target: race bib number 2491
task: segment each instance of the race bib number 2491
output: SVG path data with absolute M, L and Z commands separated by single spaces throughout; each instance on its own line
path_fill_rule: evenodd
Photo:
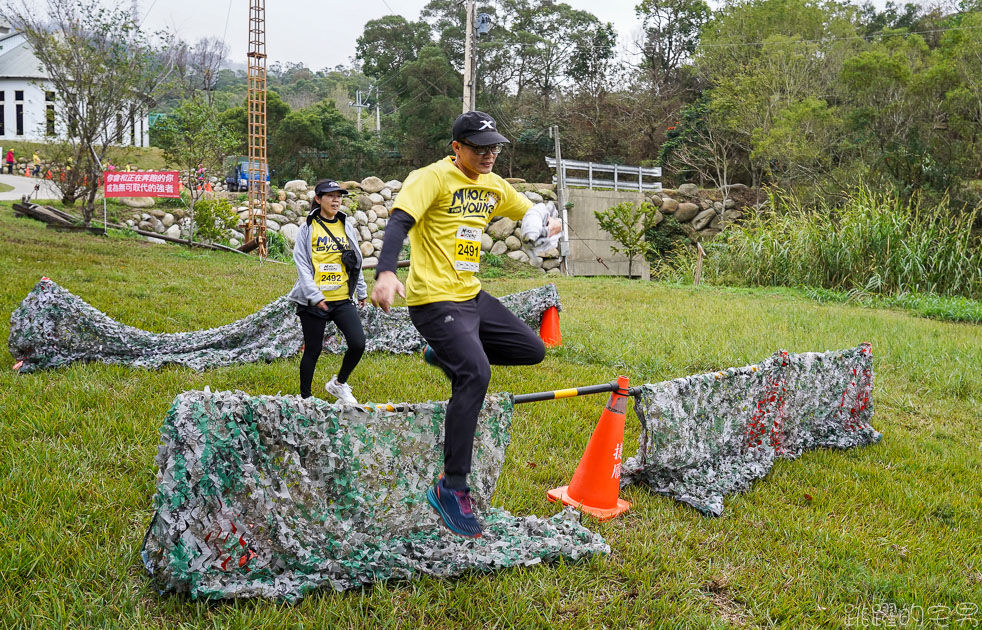
M 464 226 L 459 226 L 456 235 L 454 250 L 454 268 L 459 271 L 466 271 L 475 272 L 479 271 L 480 260 L 481 242 L 483 231 L 479 228 Z

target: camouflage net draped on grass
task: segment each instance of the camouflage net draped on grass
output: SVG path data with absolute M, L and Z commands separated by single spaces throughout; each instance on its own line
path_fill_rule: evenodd
M 191 391 L 178 395 L 164 421 L 157 458 L 156 512 L 141 550 L 146 569 L 162 592 L 186 592 L 197 598 L 267 597 L 294 600 L 323 585 L 340 591 L 392 578 L 410 578 L 423 574 L 450 578 L 470 569 L 489 570 L 610 552 L 603 538 L 581 526 L 570 510 L 550 518 L 516 517 L 503 510 L 488 507 L 509 443 L 513 406 L 507 394 L 488 396 L 480 416 L 475 443 L 474 470 L 469 478 L 478 512 L 485 517 L 485 535 L 474 540 L 457 537 L 444 528 L 424 496 L 442 469 L 443 402 L 364 407 L 352 407 L 289 396 L 250 396 L 244 393 Z
M 409 317 L 408 309 L 404 307 L 392 308 L 388 314 L 375 307 L 361 310 L 361 318 L 367 340 L 367 352 L 380 351 L 402 354 L 409 354 L 421 351 L 426 343 L 416 330 Z M 557 289 L 552 283 L 542 287 L 508 295 L 498 298 L 500 302 L 534 330 L 539 329 L 543 313 L 552 306 L 556 306 L 558 310 L 562 310 Z M 346 350 L 343 335 L 339 334 L 334 323 L 329 323 L 325 330 L 324 351 L 339 354 Z
M 795 459 L 805 450 L 823 447 L 844 449 L 878 442 L 882 435 L 871 427 L 873 374 L 871 345 L 865 343 L 855 348 L 823 353 L 790 354 L 782 351 L 759 364 L 713 373 L 697 375 L 639 387 L 634 406 L 642 425 L 638 453 L 623 464 L 621 485 L 640 482 L 714 517 L 723 514 L 723 495 L 747 490 L 751 483 L 767 474 L 776 458 Z
M 284 296 L 245 318 L 220 327 L 200 331 L 166 334 L 153 333 L 121 324 L 47 278 L 42 278 L 11 315 L 8 347 L 22 373 L 65 365 L 75 361 L 95 361 L 155 369 L 169 363 L 183 365 L 196 370 L 289 357 L 297 353 L 302 344 L 302 334 L 295 304 Z M 369 352 L 411 353 L 421 350 L 424 343 L 410 321 L 407 308 L 394 308 L 387 314 L 380 309 L 371 307 L 360 310 Z M 501 301 L 533 328 L 537 330 L 543 312 L 550 306 L 560 306 L 555 285 L 550 285 L 503 297 Z M 332 322 L 325 329 L 325 352 L 342 353 L 346 347 Z

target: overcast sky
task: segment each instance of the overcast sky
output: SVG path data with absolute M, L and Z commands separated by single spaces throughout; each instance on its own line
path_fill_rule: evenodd
M 266 4 L 266 38 L 268 62 L 302 62 L 313 70 L 347 64 L 354 55 L 357 37 L 361 35 L 366 22 L 397 12 L 408 20 L 415 21 L 428 0 L 350 0 L 342 2 L 334 0 L 268 0 Z M 139 15 L 144 16 L 143 27 L 149 31 L 164 28 L 193 43 L 203 36 L 223 37 L 230 50 L 230 62 L 245 64 L 248 41 L 248 0 L 138 0 Z M 621 49 L 631 41 L 639 26 L 633 9 L 638 0 L 563 0 L 575 9 L 590 11 L 603 21 L 612 22 L 618 34 L 618 44 Z M 117 3 L 126 7 L 126 1 Z
M 361 35 L 366 22 L 397 12 L 410 21 L 418 20 L 420 12 L 429 0 L 269 0 L 266 4 L 266 40 L 269 65 L 275 62 L 302 62 L 313 70 L 348 64 L 354 56 L 357 37 Z M 116 0 L 115 4 L 120 7 L 136 1 L 145 28 L 149 30 L 166 29 L 192 43 L 205 36 L 223 38 L 230 50 L 229 62 L 245 64 L 248 44 L 248 0 Z M 603 21 L 613 23 L 618 36 L 618 49 L 624 58 L 635 48 L 631 45 L 641 30 L 634 9 L 639 0 L 562 0 L 574 8 L 591 12 Z M 882 8 L 887 0 L 873 0 L 874 4 Z M 931 0 L 912 0 L 919 5 Z M 857 5 L 865 0 L 853 0 Z M 710 0 L 712 7 L 718 3 Z

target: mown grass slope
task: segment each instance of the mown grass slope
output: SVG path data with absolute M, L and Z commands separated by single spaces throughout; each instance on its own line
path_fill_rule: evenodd
M 637 384 L 755 362 L 782 348 L 795 352 L 832 349 L 873 342 L 876 372 L 874 425 L 885 435 L 881 444 L 859 450 L 810 452 L 797 461 L 782 461 L 747 493 L 728 499 L 724 516 L 714 520 L 637 486 L 622 493 L 635 507 L 620 519 L 604 523 L 584 519 L 612 545 L 609 558 L 445 579 L 380 584 L 354 593 L 319 592 L 294 605 L 256 600 L 214 604 L 156 594 L 143 574 L 138 552 L 151 512 L 159 424 L 175 395 L 194 388 L 239 389 L 255 394 L 297 393 L 298 358 L 198 372 L 172 367 L 153 372 L 92 363 L 18 377 L 6 352 L 0 359 L 0 627 L 314 628 L 641 627 L 841 627 L 886 604 L 925 615 L 931 605 L 954 610 L 959 603 L 982 607 L 982 510 L 978 500 L 982 477 L 982 327 L 917 318 L 901 312 L 819 303 L 786 291 L 683 287 L 614 279 L 556 278 L 563 305 L 563 344 L 536 367 L 494 369 L 491 389 L 519 393 L 604 382 L 625 373 Z M 290 290 L 295 269 L 243 256 L 48 231 L 0 206 L 0 339 L 7 339 L 9 315 L 41 276 L 47 276 L 123 323 L 160 333 L 215 327 L 245 316 Z M 568 482 L 605 401 L 595 396 L 521 406 L 515 416 L 513 439 L 493 503 L 516 514 L 554 514 L 544 491 Z M 441 373 L 413 356 L 366 355 L 350 382 L 361 401 L 413 401 L 446 398 L 449 388 Z M 538 286 L 545 279 L 501 277 L 484 282 L 497 295 Z M 339 357 L 322 356 L 314 384 L 318 387 L 335 372 Z M 638 423 L 629 411 L 625 455 L 636 451 Z

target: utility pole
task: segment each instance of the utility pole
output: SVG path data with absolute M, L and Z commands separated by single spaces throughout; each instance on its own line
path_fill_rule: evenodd
M 561 144 L 558 124 L 550 129 L 554 139 L 557 174 L 557 201 L 561 215 L 562 225 L 562 234 L 560 244 L 560 253 L 562 270 L 568 277 L 571 273 L 568 256 L 570 251 L 568 226 L 568 211 L 566 206 L 567 194 L 564 168 L 561 153 Z
M 357 109 L 357 130 L 360 134 L 362 130 L 362 109 L 368 106 L 362 102 L 362 95 L 361 91 L 356 89 L 356 101 L 350 104 Z
M 474 0 L 466 0 L 466 30 L 464 67 L 463 78 L 464 82 L 463 89 L 463 112 L 472 111 L 476 106 L 476 64 L 474 28 L 475 16 Z
M 376 130 L 377 134 L 380 134 L 380 106 L 381 102 L 380 97 L 380 91 L 376 88 L 376 105 L 375 109 L 376 117 Z

